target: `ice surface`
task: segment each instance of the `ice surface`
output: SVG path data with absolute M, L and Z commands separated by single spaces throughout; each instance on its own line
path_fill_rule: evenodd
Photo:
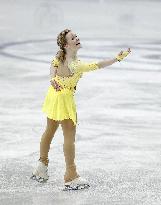
M 159 205 L 161 201 L 161 67 L 161 1 L 139 1 L 135 0 L 123 1 L 107 1 L 103 0 L 87 1 L 65 1 L 37 0 L 33 1 L 15 0 L 1 1 L 0 12 L 0 88 L 1 95 L 0 106 L 0 126 L 1 130 L 0 141 L 0 204 L 5 205 L 51 205 L 66 205 L 70 204 L 77 205 L 101 205 L 105 204 L 112 205 Z M 57 50 L 56 35 L 65 28 L 70 28 L 77 32 L 84 47 L 79 52 L 79 57 L 88 61 L 114 57 L 121 50 L 130 47 L 132 52 L 128 58 L 121 62 L 97 71 L 86 73 L 80 80 L 77 87 L 76 97 L 78 120 L 76 139 L 76 163 L 80 175 L 88 179 L 91 185 L 88 190 L 84 190 L 65 193 L 58 189 L 63 185 L 63 177 L 65 168 L 62 144 L 63 144 L 63 135 L 60 126 L 52 142 L 49 157 L 50 161 L 49 170 L 50 177 L 48 182 L 42 185 L 29 179 L 32 171 L 36 165 L 39 155 L 39 147 L 40 139 L 46 125 L 46 117 L 40 110 L 49 85 L 49 74 L 50 62 Z

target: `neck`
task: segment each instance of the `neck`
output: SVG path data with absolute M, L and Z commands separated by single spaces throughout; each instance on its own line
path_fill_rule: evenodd
M 66 56 L 67 61 L 71 61 L 76 59 L 77 57 L 77 51 L 75 51 L 69 50 L 71 51 L 67 51 Z

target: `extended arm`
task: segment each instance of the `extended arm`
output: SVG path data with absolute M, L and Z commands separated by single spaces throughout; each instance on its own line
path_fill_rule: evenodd
M 103 68 L 107 66 L 109 66 L 118 61 L 115 57 L 114 59 L 110 60 L 103 60 L 98 62 L 98 66 L 99 68 Z
M 130 48 L 126 51 L 121 51 L 114 59 L 110 60 L 103 60 L 98 62 L 98 66 L 99 68 L 103 68 L 107 66 L 109 66 L 116 62 L 123 60 L 131 51 Z

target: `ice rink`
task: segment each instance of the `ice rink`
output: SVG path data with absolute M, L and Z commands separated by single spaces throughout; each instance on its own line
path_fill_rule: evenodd
M 86 1 L 68 0 L 61 1 L 49 0 L 0 0 L 0 91 L 1 95 L 0 108 L 0 205 L 161 205 L 161 199 L 161 22 L 161 1 L 135 0 L 90 0 Z M 57 34 L 66 28 L 70 28 L 79 35 L 82 47 L 78 53 L 79 58 L 88 61 L 114 58 L 121 51 L 130 47 L 132 52 L 124 61 L 115 63 L 111 66 L 84 74 L 78 83 L 75 96 L 77 107 L 78 121 L 76 137 L 76 159 L 77 169 L 80 175 L 89 180 L 91 187 L 87 190 L 63 192 L 59 188 L 63 186 L 63 178 L 65 167 L 63 152 L 63 134 L 60 126 L 54 137 L 49 154 L 49 173 L 50 177 L 47 183 L 41 184 L 30 179 L 31 173 L 36 166 L 39 155 L 39 143 L 46 126 L 46 116 L 41 110 L 45 95 L 50 84 L 49 79 L 50 62 L 58 49 L 56 42 Z

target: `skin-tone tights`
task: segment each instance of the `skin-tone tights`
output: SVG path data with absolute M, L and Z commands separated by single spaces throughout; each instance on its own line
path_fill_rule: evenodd
M 66 167 L 66 170 L 64 176 L 64 181 L 67 182 L 79 177 L 79 176 L 76 170 L 76 165 L 74 161 L 75 157 L 75 141 L 76 127 L 71 119 L 66 119 L 61 121 L 57 121 L 47 118 L 47 125 L 45 131 L 42 136 L 41 138 L 40 145 L 40 156 L 39 161 L 43 162 L 47 167 L 49 162 L 48 155 L 48 153 L 50 149 L 50 145 L 57 129 L 59 126 L 60 123 L 63 131 L 64 139 L 63 149 Z

